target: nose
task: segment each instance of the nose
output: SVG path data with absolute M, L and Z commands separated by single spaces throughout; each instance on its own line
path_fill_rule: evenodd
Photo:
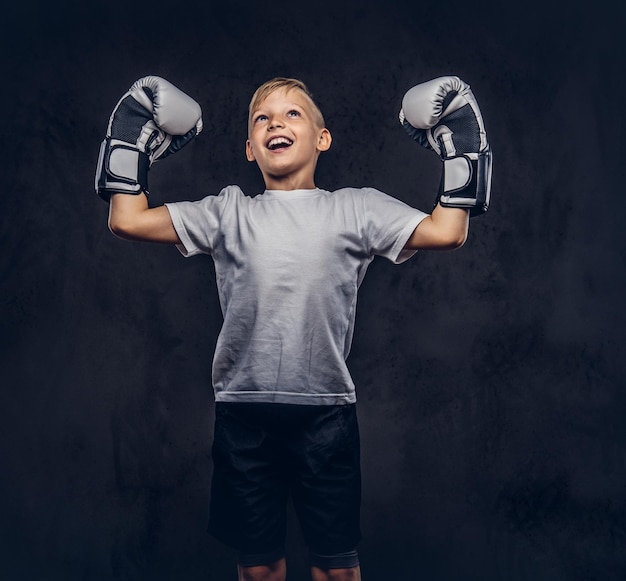
M 272 116 L 269 121 L 268 126 L 267 124 L 268 131 L 275 129 L 279 127 L 284 127 L 283 123 L 282 122 L 279 117 L 275 116 Z

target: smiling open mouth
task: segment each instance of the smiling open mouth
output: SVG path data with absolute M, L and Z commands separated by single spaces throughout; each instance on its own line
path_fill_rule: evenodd
M 277 137 L 270 140 L 267 145 L 267 149 L 274 150 L 283 149 L 291 146 L 294 142 L 289 139 L 284 137 Z

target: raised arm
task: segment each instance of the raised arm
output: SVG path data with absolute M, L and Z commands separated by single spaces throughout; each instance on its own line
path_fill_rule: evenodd
M 404 96 L 399 119 L 407 132 L 415 141 L 438 154 L 443 163 L 442 174 L 435 207 L 431 215 L 422 221 L 406 244 L 408 249 L 452 249 L 460 246 L 466 241 L 470 216 L 477 216 L 487 211 L 490 202 L 491 180 L 491 151 L 488 144 L 482 116 L 470 87 L 457 77 L 441 77 L 413 87 Z
M 202 130 L 201 108 L 198 103 L 167 81 L 159 77 L 149 76 L 138 80 L 119 101 L 110 118 L 105 138 L 101 145 L 96 172 L 95 187 L 99 196 L 110 204 L 109 227 L 113 233 L 124 239 L 171 243 L 180 243 L 166 207 L 149 208 L 146 195 L 148 191 L 148 171 L 154 162 L 178 151 Z

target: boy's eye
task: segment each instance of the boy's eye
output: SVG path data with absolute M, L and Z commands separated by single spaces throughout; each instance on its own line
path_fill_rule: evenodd
M 293 117 L 298 117 L 300 116 L 300 112 L 296 110 L 291 110 L 288 112 L 288 116 Z
M 268 119 L 267 115 L 261 114 L 255 118 L 255 122 L 264 121 Z

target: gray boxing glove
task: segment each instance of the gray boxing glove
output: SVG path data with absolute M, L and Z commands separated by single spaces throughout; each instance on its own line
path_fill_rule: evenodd
M 443 170 L 436 202 L 446 207 L 466 208 L 470 210 L 470 216 L 480 215 L 488 209 L 490 201 L 492 167 L 491 163 L 492 155 L 488 144 L 482 116 L 470 87 L 456 76 L 437 78 L 413 87 L 404 96 L 400 113 L 400 121 L 409 135 L 423 146 L 436 152 L 443 162 Z
M 198 103 L 166 80 L 155 76 L 148 76 L 137 80 L 122 97 L 111 114 L 105 138 L 100 148 L 95 177 L 95 188 L 98 195 L 108 202 L 112 193 L 138 194 L 142 192 L 148 194 L 148 171 L 153 162 L 178 151 L 193 139 L 202 129 L 201 107 Z

